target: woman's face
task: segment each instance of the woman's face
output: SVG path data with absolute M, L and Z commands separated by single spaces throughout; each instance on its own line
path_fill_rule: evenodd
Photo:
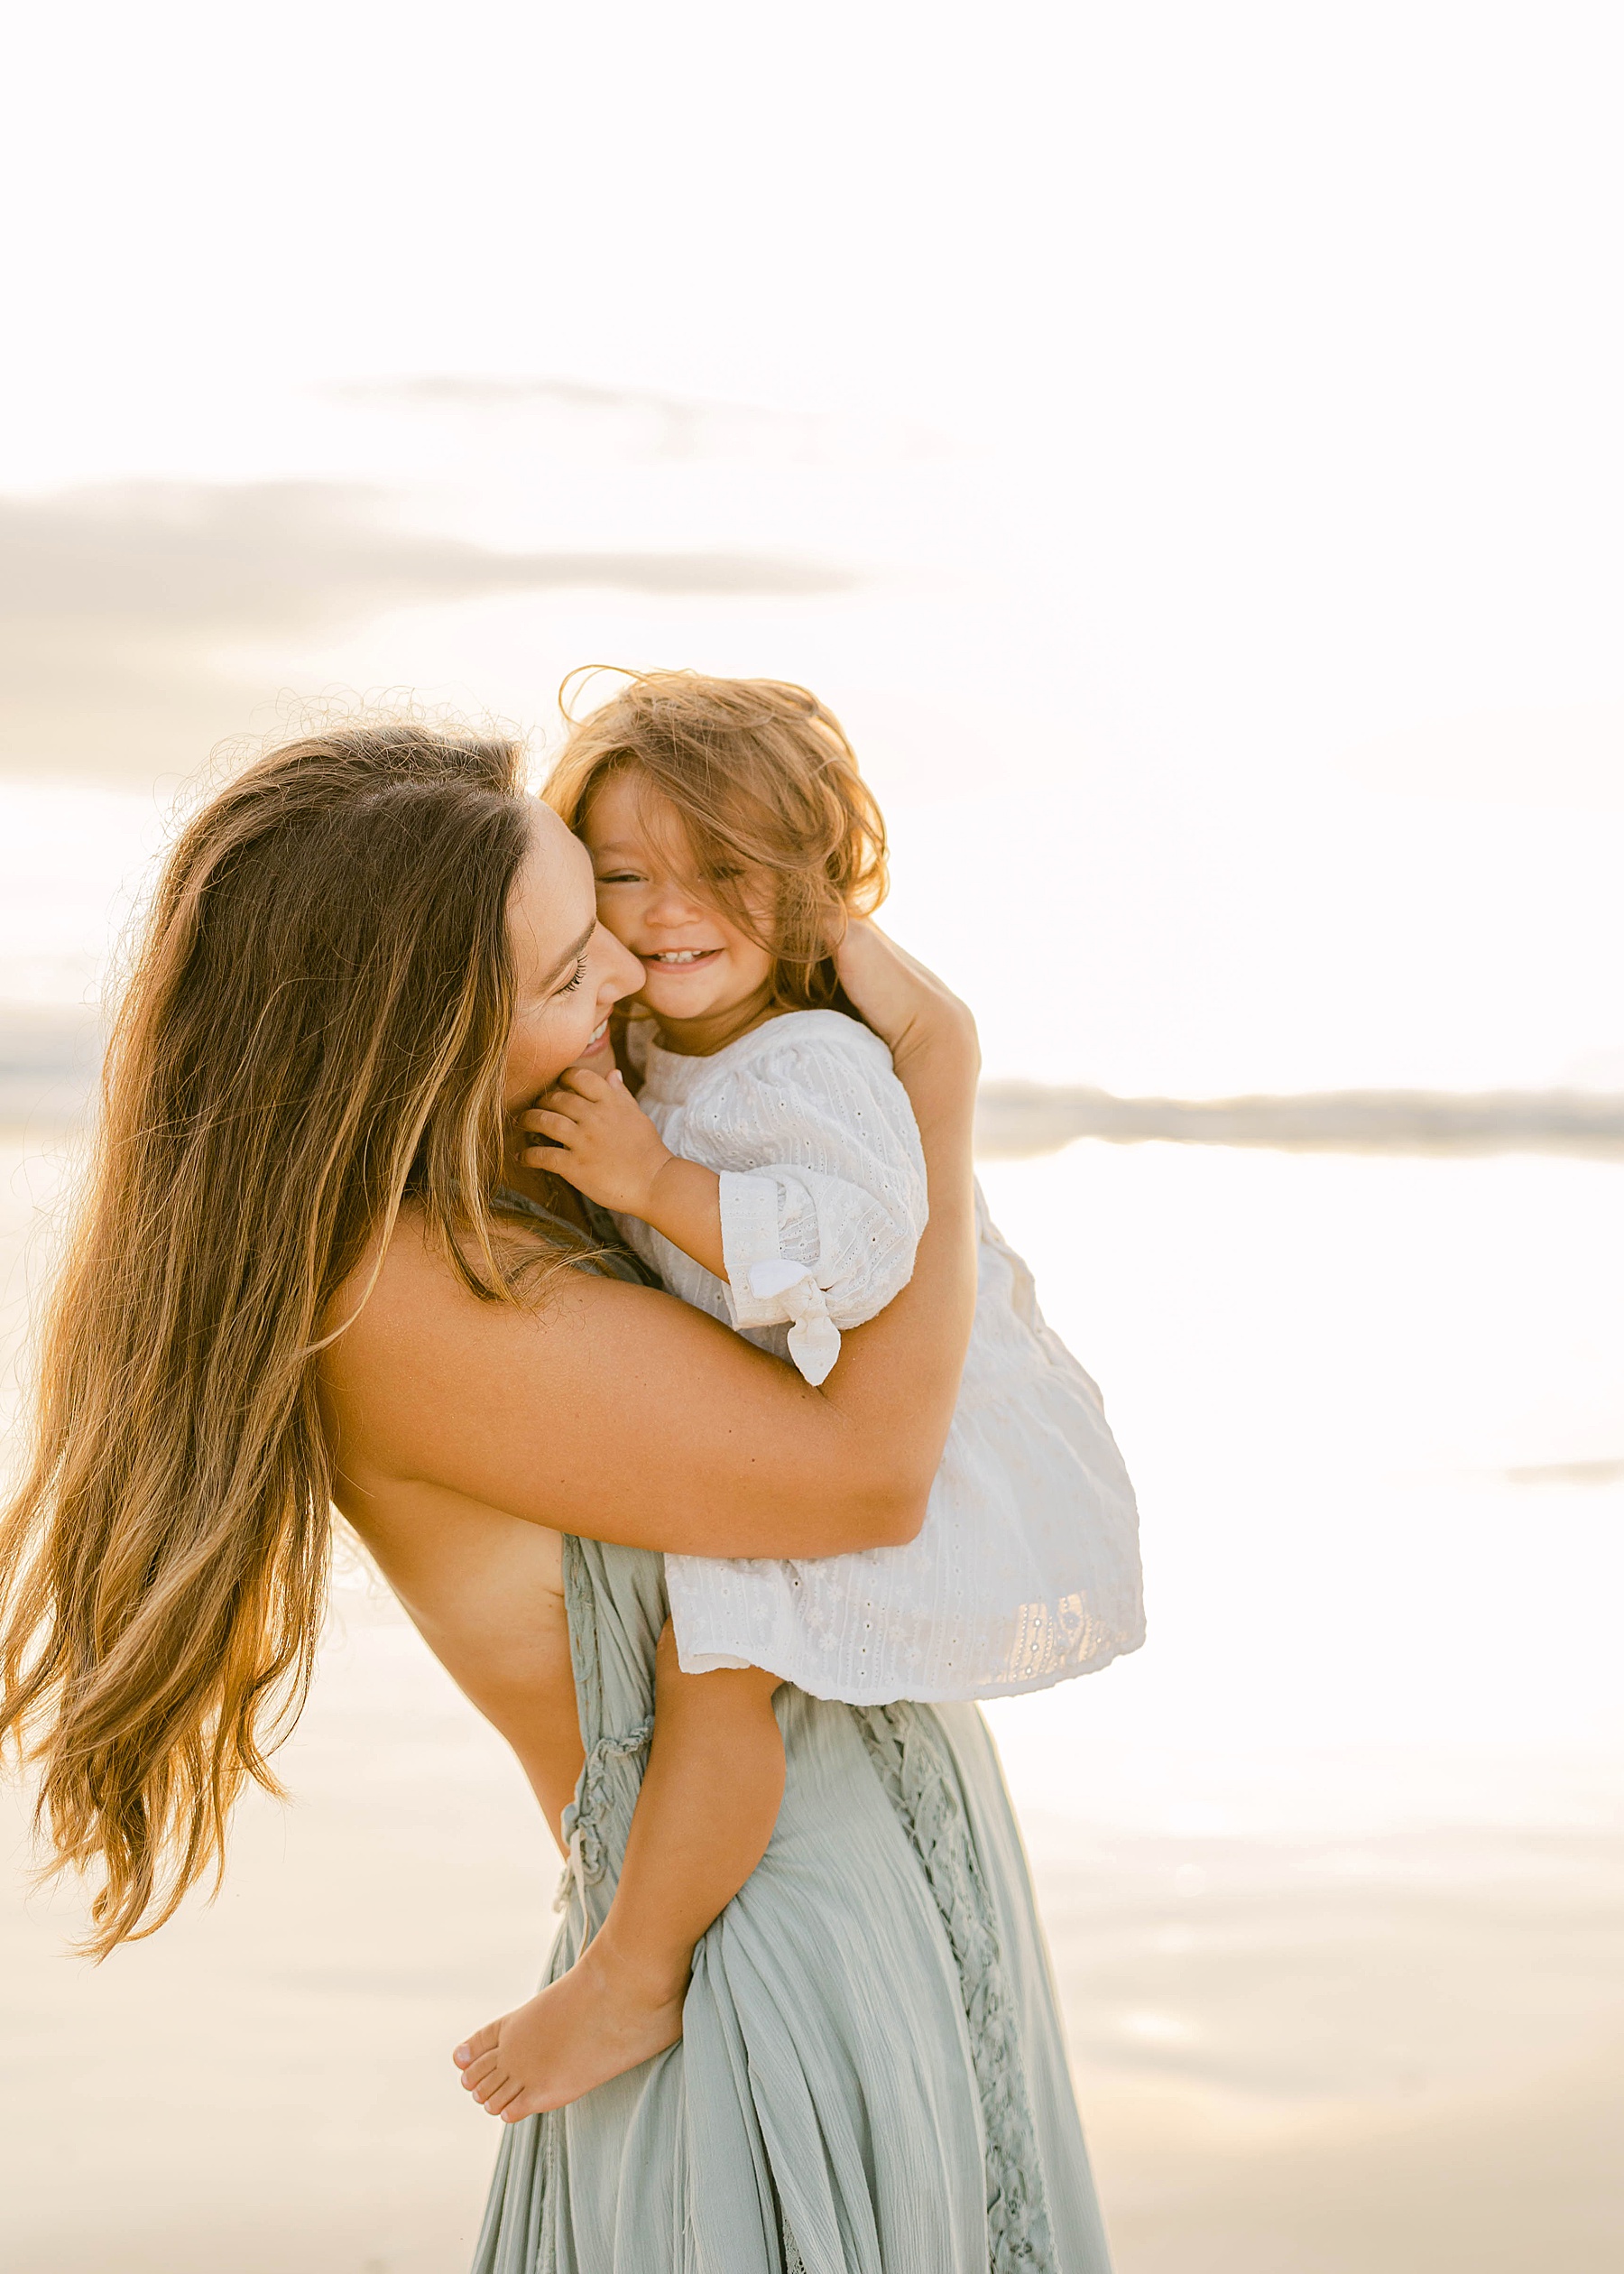
M 532 809 L 531 844 L 509 900 L 508 920 L 515 981 L 515 1011 L 509 1041 L 503 1101 L 507 1112 L 527 1107 L 570 1066 L 579 1064 L 607 1074 L 614 1065 L 606 1023 L 614 1003 L 643 984 L 643 967 L 596 920 L 594 878 L 589 855 L 555 814 L 538 802 Z

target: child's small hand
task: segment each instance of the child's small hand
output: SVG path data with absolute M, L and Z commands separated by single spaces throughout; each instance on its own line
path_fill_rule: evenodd
M 521 1114 L 522 1127 L 554 1141 L 549 1145 L 526 1148 L 526 1164 L 557 1174 L 599 1206 L 640 1218 L 646 1216 L 655 1179 L 673 1158 L 653 1124 L 633 1099 L 618 1070 L 606 1077 L 584 1068 L 570 1068 L 538 1106 Z

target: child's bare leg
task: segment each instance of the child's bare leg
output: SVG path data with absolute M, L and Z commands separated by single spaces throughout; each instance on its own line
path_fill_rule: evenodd
M 658 1645 L 655 1729 L 616 1892 L 603 1927 L 565 1975 L 502 2020 L 482 2029 L 454 2054 L 465 2084 L 489 2112 L 510 2122 L 574 2100 L 674 2042 L 680 2035 L 682 2009 L 695 1944 L 761 1862 L 777 1820 L 786 1775 L 782 1742 L 770 1703 L 779 1678 L 754 1669 L 684 1675 L 669 1622 Z

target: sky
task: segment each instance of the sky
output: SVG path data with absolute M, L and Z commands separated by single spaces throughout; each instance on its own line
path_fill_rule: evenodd
M 145 819 L 226 739 L 266 734 L 312 697 L 403 695 L 556 731 L 553 689 L 580 661 L 680 663 L 808 681 L 844 716 L 891 814 L 899 925 L 976 1003 L 993 1072 L 1152 1091 L 1624 1082 L 1621 583 L 1624 160 L 1615 130 L 1624 28 L 1605 6 L 937 6 L 835 5 L 807 17 L 738 7 L 339 5 L 36 12 L 12 31 L 0 280 L 20 346 L 0 375 L 0 879 L 40 928 L 0 945 L 0 995 L 55 1000 L 89 988 L 152 835 Z

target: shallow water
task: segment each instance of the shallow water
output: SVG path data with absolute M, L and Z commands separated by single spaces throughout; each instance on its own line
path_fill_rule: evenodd
M 1429 1162 L 1087 1145 L 984 1174 L 1001 1225 L 1035 1262 L 1046 1308 L 1099 1379 L 1140 1489 L 1152 1633 L 1144 1652 L 1098 1677 L 992 1711 L 1029 1836 L 1121 2274 L 1366 2274 L 1369 2268 L 1610 2270 L 1624 2238 L 1615 2149 L 1624 2059 L 1624 1724 L 1610 1638 L 1624 1567 L 1624 1181 L 1607 1165 L 1538 1160 Z M 295 1805 L 246 1808 L 224 1895 L 97 1973 L 59 1955 L 71 1903 L 3 1907 L 1 2121 L 18 2274 L 104 2265 L 161 2274 L 425 2274 L 460 2264 L 475 2223 L 494 2140 L 454 2084 L 448 2046 L 531 1984 L 550 1933 L 555 1860 L 519 1772 L 380 1591 L 346 1573 L 315 1699 L 283 1761 Z M 5 1165 L 14 1332 L 26 1219 L 53 1176 L 13 1148 Z

